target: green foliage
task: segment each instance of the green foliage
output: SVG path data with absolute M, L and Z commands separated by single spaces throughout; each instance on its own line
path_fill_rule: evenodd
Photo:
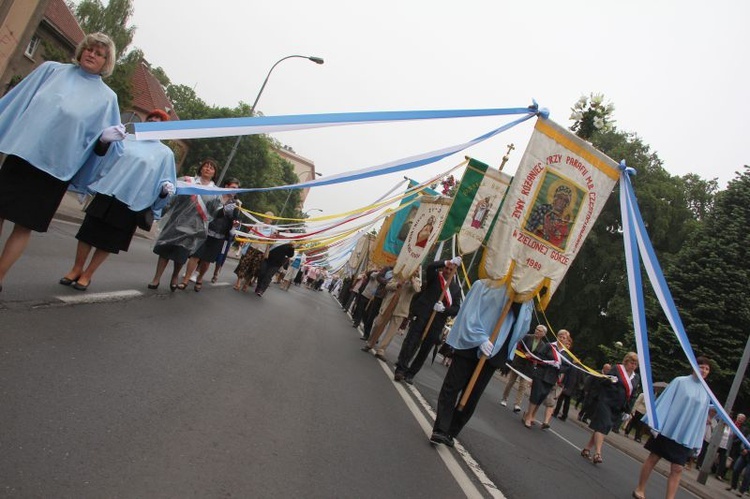
M 84 32 L 89 33 L 100 32 L 107 34 L 114 42 L 119 55 L 124 54 L 132 41 L 136 27 L 132 25 L 127 27 L 128 20 L 133 16 L 132 0 L 108 0 L 106 7 L 98 0 L 82 0 L 75 9 L 75 14 Z
M 746 298 L 750 292 L 750 266 L 747 261 L 750 256 L 750 232 L 747 228 L 750 224 L 750 172 L 747 166 L 728 186 L 725 190 L 716 195 L 713 208 L 705 217 L 704 221 L 665 271 L 666 277 L 674 297 L 687 333 L 696 353 L 706 355 L 713 359 L 717 368 L 711 371 L 710 384 L 721 400 L 727 394 L 736 370 L 748 336 L 747 325 L 750 318 L 750 306 Z M 746 404 L 750 402 L 750 393 L 744 385 L 739 397 L 740 402 Z
M 157 67 L 155 68 L 151 68 L 151 73 L 160 83 L 164 87 L 168 87 L 171 83 L 171 81 L 162 67 Z
M 42 40 L 41 44 L 43 48 L 43 58 L 47 61 L 51 61 L 63 63 L 70 63 L 72 58 L 69 52 L 52 43 L 47 40 Z
M 625 264 L 618 191 L 615 189 L 549 306 L 547 313 L 553 326 L 570 330 L 574 336 L 577 356 L 593 359 L 596 365 L 621 359 L 610 357 L 623 352 L 613 350 L 615 342 L 621 342 L 627 350 L 635 350 Z M 658 156 L 634 134 L 619 131 L 612 126 L 611 105 L 602 105 L 602 96 L 595 96 L 594 104 L 583 97 L 573 110 L 581 113 L 580 118 L 572 127 L 578 135 L 592 142 L 595 147 L 616 160 L 623 159 L 638 172 L 631 178 L 649 235 L 662 266 L 675 260 L 677 254 L 699 226 L 693 210 L 697 206 L 709 206 L 713 193 L 710 183 L 695 177 L 684 179 L 671 175 L 664 169 Z M 667 344 L 670 339 L 664 334 L 664 344 L 653 346 L 652 362 L 661 369 L 670 369 L 674 355 L 670 356 L 677 343 Z M 646 293 L 646 303 L 649 332 L 656 330 L 660 319 L 659 306 L 652 294 Z M 604 122 L 594 126 L 595 117 L 601 118 Z M 649 283 L 644 273 L 644 282 Z M 663 357 L 666 361 L 659 365 Z
M 240 180 L 242 187 L 261 187 L 292 184 L 298 181 L 291 164 L 273 152 L 274 142 L 262 135 L 252 135 L 240 138 L 236 153 L 226 173 L 225 178 L 234 177 Z M 167 95 L 173 103 L 177 114 L 183 119 L 210 119 L 248 116 L 251 112 L 249 106 L 241 102 L 236 108 L 211 107 L 199 98 L 193 89 L 184 85 L 169 85 L 167 89 Z M 216 159 L 221 167 L 226 163 L 237 140 L 235 136 L 223 138 L 197 139 L 189 141 L 189 150 L 186 157 L 184 174 L 194 174 L 200 160 L 209 157 Z M 298 218 L 302 216 L 297 209 L 299 198 L 299 191 L 276 190 L 267 192 L 240 194 L 244 207 L 250 210 L 262 213 L 269 210 L 279 215 L 289 195 L 285 216 Z

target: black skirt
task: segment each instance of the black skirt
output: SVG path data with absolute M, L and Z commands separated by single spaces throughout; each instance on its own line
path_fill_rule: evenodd
M 685 465 L 691 456 L 692 450 L 677 442 L 661 435 L 658 435 L 649 439 L 644 446 L 644 448 L 676 465 Z
M 192 256 L 195 257 L 204 262 L 208 262 L 212 263 L 216 261 L 218 257 L 221 253 L 224 245 L 225 240 L 216 238 L 209 235 L 204 242 Z
M 173 261 L 175 264 L 182 265 L 187 261 L 190 255 L 188 249 L 174 244 L 164 244 L 160 245 L 154 245 L 153 252 L 162 258 Z
M 542 379 L 538 378 L 533 378 L 532 383 L 531 390 L 529 400 L 530 403 L 538 406 L 542 404 L 545 400 L 553 387 L 553 385 L 546 383 Z
M 37 232 L 46 232 L 68 188 L 69 181 L 63 181 L 35 167 L 20 157 L 11 155 L 7 157 L 0 170 L 0 218 L 7 220 Z
M 76 236 L 77 239 L 99 249 L 116 254 L 120 251 L 127 251 L 135 231 L 137 213 L 129 209 L 127 205 L 113 197 L 101 194 L 97 194 L 86 209 L 86 216 Z

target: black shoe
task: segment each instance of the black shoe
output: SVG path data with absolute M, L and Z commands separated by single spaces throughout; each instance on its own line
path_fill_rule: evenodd
M 365 346 L 361 348 L 361 351 L 366 352 L 368 352 L 372 349 L 367 345 L 365 345 Z
M 558 419 L 563 422 L 567 420 L 567 417 L 565 416 L 560 416 Z
M 75 279 L 70 279 L 66 277 L 62 277 L 59 281 L 59 284 L 66 286 L 70 286 L 77 280 Z
M 86 291 L 90 283 L 86 285 L 79 284 L 76 280 L 76 282 L 72 283 L 71 287 L 76 290 L 81 291 Z
M 432 434 L 430 438 L 430 442 L 437 444 L 441 444 L 445 445 L 449 447 L 454 447 L 454 443 L 453 438 L 448 435 L 446 435 L 441 432 L 436 431 Z
M 394 381 L 395 381 L 399 382 L 404 380 L 404 376 L 403 373 L 397 372 L 394 375 Z
M 546 423 L 544 423 L 541 425 L 541 429 L 544 430 L 549 429 L 550 427 L 550 425 Z
M 405 376 L 404 378 L 404 382 L 406 382 L 408 384 L 413 385 L 413 376 Z

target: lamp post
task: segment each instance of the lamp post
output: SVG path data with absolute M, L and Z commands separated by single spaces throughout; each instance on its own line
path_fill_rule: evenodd
M 279 215 L 279 217 L 283 217 L 283 215 L 291 195 L 293 189 L 289 189 L 289 192 L 286 198 L 283 206 Z M 312 174 L 311 177 L 312 178 L 315 176 L 322 176 L 322 174 L 313 170 L 310 170 L 303 172 L 303 174 L 308 173 L 308 174 Z M 299 179 L 302 180 L 299 175 L 298 176 Z
M 290 58 L 302 58 L 307 59 L 319 65 L 324 64 L 324 59 L 314 56 L 290 55 L 280 59 L 270 68 L 258 93 L 251 108 L 251 117 L 255 112 L 257 104 L 265 88 L 271 74 L 278 64 Z M 220 185 L 235 155 L 243 135 L 239 135 L 236 139 L 225 164 L 218 178 L 217 184 Z
M 303 217 L 307 217 L 309 212 L 316 211 L 317 211 L 322 213 L 323 211 L 322 209 L 316 208 L 312 208 L 303 212 Z

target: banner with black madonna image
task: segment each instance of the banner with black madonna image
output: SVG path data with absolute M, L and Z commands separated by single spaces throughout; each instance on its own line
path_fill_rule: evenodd
M 533 134 L 509 189 L 495 225 L 489 237 L 480 269 L 481 276 L 508 282 L 515 295 L 515 302 L 526 301 L 539 294 L 541 306 L 546 307 L 577 254 L 610 195 L 619 177 L 618 164 L 579 137 L 548 119 L 538 119 Z

